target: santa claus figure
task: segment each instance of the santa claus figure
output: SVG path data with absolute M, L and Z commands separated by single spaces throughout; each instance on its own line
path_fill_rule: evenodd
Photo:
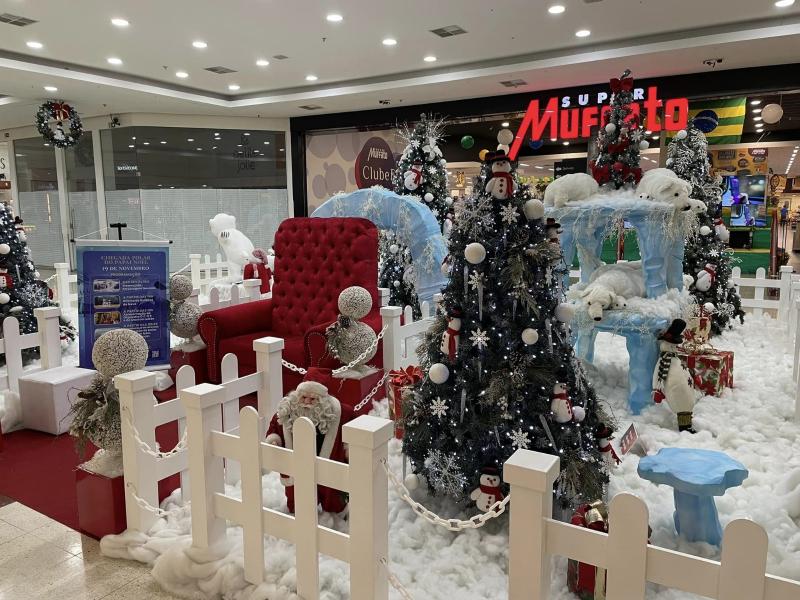
M 599 450 L 602 458 L 607 468 L 611 469 L 617 466 L 621 462 L 611 443 L 613 436 L 613 432 L 608 426 L 603 423 L 599 423 L 594 433 L 595 438 L 597 441 Z
M 348 462 L 347 452 L 342 440 L 342 426 L 354 418 L 352 409 L 329 394 L 329 387 L 336 386 L 330 369 L 310 368 L 302 382 L 291 392 L 281 400 L 268 428 L 266 442 L 273 445 L 293 449 L 293 429 L 295 421 L 301 417 L 308 417 L 315 426 L 317 434 L 317 456 L 344 463 Z M 341 512 L 348 506 L 343 492 L 320 485 L 318 489 L 318 500 L 324 511 L 337 513 Z M 294 513 L 294 497 L 293 478 L 281 474 L 281 482 L 284 486 L 289 511 Z
M 501 502 L 504 498 L 500 487 L 501 481 L 500 475 L 498 469 L 494 467 L 485 467 L 481 469 L 481 474 L 479 480 L 479 487 L 472 491 L 470 498 L 475 502 L 478 509 L 484 512 L 488 511 L 496 502 Z
M 487 154 L 486 161 L 490 164 L 491 170 L 490 178 L 487 181 L 485 188 L 486 192 L 492 195 L 492 197 L 499 200 L 511 198 L 518 187 L 511 173 L 511 162 L 502 149 L 497 151 Z
M 259 279 L 261 282 L 259 290 L 261 294 L 269 293 L 271 287 L 272 271 L 268 265 L 268 257 L 267 252 L 259 248 L 253 250 L 250 262 L 244 266 L 243 275 L 243 279 Z

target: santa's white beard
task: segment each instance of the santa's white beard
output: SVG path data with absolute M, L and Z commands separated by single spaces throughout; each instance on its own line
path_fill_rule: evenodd
M 294 390 L 279 403 L 277 414 L 279 423 L 291 431 L 295 420 L 301 417 L 306 417 L 310 419 L 320 433 L 326 434 L 330 425 L 336 418 L 336 412 L 334 408 L 334 399 L 330 396 L 321 397 L 311 405 L 300 403 L 300 394 Z

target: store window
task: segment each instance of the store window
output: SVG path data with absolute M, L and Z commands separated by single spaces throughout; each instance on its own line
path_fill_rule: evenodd
M 87 236 L 96 238 L 101 227 L 99 222 L 98 209 L 98 200 L 95 173 L 95 163 L 93 151 L 93 132 L 85 132 L 75 146 L 68 148 L 64 151 L 66 172 L 67 202 L 67 208 L 69 212 L 69 230 L 71 239 Z M 70 244 L 74 265 L 74 244 Z
M 252 130 L 163 128 L 159 127 L 128 127 L 102 131 L 101 139 L 107 214 L 109 222 L 125 222 L 129 227 L 122 232 L 125 239 L 150 239 L 154 236 L 173 240 L 170 255 L 171 269 L 179 269 L 189 262 L 189 253 L 216 254 L 220 249 L 209 231 L 208 222 L 216 213 L 224 212 L 236 216 L 238 227 L 259 247 L 271 247 L 278 224 L 288 216 L 287 180 L 284 133 Z
M 33 261 L 37 265 L 51 266 L 57 262 L 63 262 L 65 259 L 56 165 L 56 156 L 52 147 L 38 137 L 14 141 L 14 147 L 19 205 L 17 211 L 27 225 L 34 228 L 28 232 L 28 243 Z

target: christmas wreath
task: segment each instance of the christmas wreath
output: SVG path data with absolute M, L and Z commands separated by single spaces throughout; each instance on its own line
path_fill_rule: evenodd
M 39 108 L 36 115 L 36 127 L 45 140 L 57 147 L 62 148 L 70 147 L 76 144 L 83 132 L 82 124 L 79 116 L 74 108 L 67 104 L 62 102 L 49 101 L 42 104 Z M 69 132 L 65 132 L 63 122 L 69 120 Z M 57 121 L 55 129 L 51 128 L 50 123 L 51 119 Z

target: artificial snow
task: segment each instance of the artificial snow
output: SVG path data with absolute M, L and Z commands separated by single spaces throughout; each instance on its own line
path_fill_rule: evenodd
M 735 351 L 735 389 L 725 391 L 721 398 L 703 397 L 695 408 L 694 425 L 698 434 L 678 433 L 674 414 L 663 404 L 650 406 L 636 418 L 627 411 L 627 357 L 623 338 L 602 333 L 597 337 L 595 367 L 589 369 L 589 376 L 621 427 L 634 422 L 649 454 L 669 445 L 720 450 L 743 463 L 751 474 L 743 483 L 716 500 L 723 527 L 733 519 L 748 518 L 763 526 L 769 534 L 768 572 L 800 581 L 800 425 L 794 422 L 794 389 L 791 357 L 785 353 L 783 328 L 771 318 L 747 316 L 746 324 L 713 339 L 716 348 Z M 133 531 L 102 539 L 101 548 L 105 554 L 152 564 L 154 577 L 167 591 L 189 598 L 224 598 L 256 600 L 296 600 L 293 545 L 265 536 L 267 582 L 257 587 L 243 579 L 241 528 L 228 527 L 228 544 L 204 553 L 191 549 L 189 506 L 184 506 L 177 491 L 161 507 L 175 512 L 160 520 L 147 535 Z M 507 518 L 493 520 L 481 529 L 453 533 L 422 520 L 389 488 L 389 525 L 390 568 L 417 600 L 505 600 L 507 596 Z M 719 549 L 703 543 L 688 543 L 676 537 L 672 517 L 674 510 L 672 489 L 645 481 L 637 475 L 638 457 L 630 454 L 611 475 L 610 497 L 622 491 L 634 492 L 648 504 L 653 544 L 719 560 Z M 321 555 L 320 582 L 323 600 L 348 599 L 348 565 Z M 477 513 L 477 509 L 462 511 L 448 499 L 428 497 L 423 488 L 412 492 L 415 498 L 443 517 L 465 518 Z M 263 477 L 264 506 L 285 511 L 286 503 L 277 473 Z M 566 560 L 556 557 L 551 597 L 555 600 L 575 599 L 566 589 Z M 650 585 L 647 598 L 655 600 L 684 600 L 698 596 Z M 390 468 L 399 475 L 402 471 L 400 444 L 395 439 L 389 445 Z M 320 523 L 346 532 L 348 522 L 337 516 L 321 513 Z M 240 495 L 239 487 L 228 487 L 228 494 Z M 385 402 L 375 410 L 385 417 Z M 402 597 L 393 589 L 390 598 Z
M 80 467 L 87 471 L 110 478 L 122 476 L 124 471 L 121 453 L 110 453 L 103 449 L 99 449 L 89 460 L 81 464 Z

